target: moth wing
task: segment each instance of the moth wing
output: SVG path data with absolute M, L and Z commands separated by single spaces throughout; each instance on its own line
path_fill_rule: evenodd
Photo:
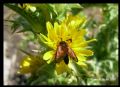
M 69 47 L 68 48 L 68 54 L 70 57 L 71 58 L 75 61 L 78 62 L 78 59 L 73 50 Z
M 55 58 L 56 62 L 58 62 L 63 59 L 66 54 L 62 48 L 60 47 L 62 46 L 58 46 L 58 47 L 55 54 Z

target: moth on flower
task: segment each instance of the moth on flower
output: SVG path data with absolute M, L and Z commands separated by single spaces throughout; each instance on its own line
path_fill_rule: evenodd
M 54 61 L 56 62 L 56 70 L 58 74 L 62 73 L 66 71 L 69 65 L 70 63 L 70 61 L 74 61 L 78 64 L 81 65 L 86 66 L 85 62 L 86 60 L 86 56 L 91 56 L 93 55 L 93 51 L 92 51 L 88 49 L 87 50 L 88 43 L 93 42 L 91 41 L 96 41 L 96 39 L 94 39 L 86 41 L 84 37 L 84 36 L 86 33 L 85 29 L 79 29 L 79 25 L 80 26 L 86 22 L 86 19 L 83 17 L 68 15 L 67 15 L 65 19 L 59 24 L 56 22 L 55 21 L 54 26 L 49 22 L 46 23 L 48 33 L 47 36 L 46 36 L 42 34 L 39 35 L 40 40 L 44 42 L 46 44 L 54 50 L 49 51 L 44 54 L 43 59 L 47 61 L 47 63 L 51 63 L 49 62 Z M 66 70 L 62 70 L 65 68 L 66 69 Z M 64 67 L 67 67 L 67 68 L 66 68 Z M 60 71 L 61 70 L 63 71 Z
M 68 45 L 65 41 L 62 41 L 58 44 L 57 49 L 55 55 L 55 61 L 58 62 L 59 62 L 63 59 L 66 64 L 70 63 L 69 62 L 69 60 L 68 56 L 70 56 L 70 58 L 71 58 L 77 62 L 78 62 L 78 60 L 76 54 L 74 52 Z M 70 38 L 70 40 L 71 40 L 71 39 Z

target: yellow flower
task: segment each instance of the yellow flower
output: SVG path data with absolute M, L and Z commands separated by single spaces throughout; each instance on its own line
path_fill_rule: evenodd
M 25 74 L 30 73 L 34 73 L 39 67 L 45 63 L 46 62 L 42 60 L 38 57 L 32 56 L 25 56 L 20 63 L 20 68 L 18 72 L 18 73 Z
M 52 61 L 56 60 L 56 52 L 60 50 L 63 51 L 58 53 L 64 56 L 61 56 L 64 58 L 59 58 L 60 60 L 60 62 L 56 63 L 56 70 L 58 74 L 60 74 L 66 71 L 68 71 L 68 66 L 64 61 L 63 63 L 63 59 L 65 62 L 65 58 L 64 60 L 66 53 L 68 56 L 68 60 L 74 60 L 74 58 L 71 58 L 70 54 L 68 54 L 68 48 L 72 50 L 76 56 L 78 60 L 77 64 L 81 65 L 86 66 L 85 62 L 86 60 L 86 56 L 91 56 L 93 55 L 93 51 L 87 49 L 88 43 L 89 43 L 96 40 L 97 39 L 94 39 L 86 41 L 84 37 L 84 36 L 86 33 L 85 29 L 79 29 L 80 26 L 86 22 L 86 19 L 84 17 L 80 18 L 81 17 L 77 16 L 68 15 L 59 25 L 56 21 L 54 24 L 54 26 L 49 22 L 46 23 L 47 30 L 48 32 L 47 36 L 46 36 L 42 34 L 39 35 L 39 38 L 46 44 L 54 50 L 49 51 L 44 54 L 43 59 L 46 60 L 49 64 Z M 57 47 L 59 46 L 61 42 L 66 43 L 63 45 L 67 44 L 66 46 L 61 48 L 61 47 Z M 66 49 L 67 49 L 67 53 L 66 51 L 64 51 Z M 61 50 L 61 49 L 65 49 L 63 50 Z M 73 56 L 73 53 L 72 54 Z M 59 50 L 58 49 L 59 48 Z

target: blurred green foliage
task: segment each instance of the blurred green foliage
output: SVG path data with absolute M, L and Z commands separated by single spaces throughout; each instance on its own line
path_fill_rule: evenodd
M 10 8 L 19 14 L 20 16 L 13 20 L 5 20 L 13 23 L 11 27 L 11 31 L 12 30 L 14 34 L 19 29 L 18 33 L 22 32 L 28 32 L 28 34 L 29 34 L 27 38 L 31 41 L 34 41 L 38 33 L 48 34 L 47 33 L 46 26 L 46 22 L 49 21 L 52 23 L 56 22 L 54 21 L 60 22 L 65 16 L 67 12 L 70 12 L 75 15 L 77 14 L 79 15 L 83 15 L 89 18 L 89 19 L 84 27 L 89 31 L 91 35 L 87 35 L 86 37 L 87 39 L 96 38 L 98 41 L 89 45 L 93 45 L 94 55 L 88 62 L 89 68 L 85 70 L 82 70 L 82 67 L 77 68 L 79 72 L 84 72 L 84 75 L 80 73 L 79 77 L 75 74 L 71 75 L 67 75 L 65 72 L 64 74 L 57 76 L 51 74 L 53 74 L 54 64 L 48 65 L 46 65 L 40 68 L 43 72 L 39 71 L 35 73 L 37 73 L 30 77 L 27 84 L 34 85 L 38 84 L 42 84 L 55 85 L 55 84 L 60 85 L 68 85 L 66 84 L 73 85 L 117 85 L 118 83 L 118 4 L 30 4 L 36 7 L 37 9 L 34 13 L 29 10 L 25 11 L 27 10 L 18 7 L 18 4 L 6 4 L 4 5 Z M 97 18 L 102 21 L 98 22 L 96 18 L 95 20 L 95 16 L 99 14 L 95 13 L 92 15 L 87 15 L 85 12 L 86 9 L 90 9 L 90 8 L 94 10 L 94 8 L 98 10 L 99 8 L 101 13 L 99 18 L 98 16 Z M 26 40 L 24 45 L 27 44 Z M 79 67 L 76 64 L 75 67 Z M 40 40 L 39 43 L 42 45 Z M 28 31 L 32 32 L 30 34 Z M 22 28 L 18 27 L 22 26 Z M 29 38 L 33 37 L 33 39 Z M 24 46 L 20 47 L 24 48 Z M 51 71 L 49 72 L 46 71 Z

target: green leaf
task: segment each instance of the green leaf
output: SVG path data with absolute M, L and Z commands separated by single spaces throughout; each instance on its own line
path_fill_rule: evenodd
M 5 20 L 5 21 L 13 23 L 11 26 L 12 33 L 13 33 L 20 27 L 20 23 L 16 22 L 18 21 L 10 20 Z
M 60 21 L 63 20 L 66 15 L 67 12 L 71 12 L 75 15 L 76 13 L 77 15 L 78 11 L 79 13 L 82 8 L 83 7 L 79 4 L 52 4 L 52 6 L 57 15 L 57 16 L 56 20 Z
M 31 4 L 36 7 L 37 7 L 39 12 L 40 12 L 42 16 L 45 20 L 46 22 L 49 21 L 52 23 L 54 22 L 57 15 L 56 14 L 54 11 L 53 7 L 49 4 Z
M 84 8 L 79 4 L 69 4 L 67 5 L 71 8 L 80 8 L 78 9 Z
M 29 24 L 32 30 L 36 33 L 46 33 L 45 26 L 42 26 L 42 25 L 38 19 L 40 18 L 35 18 L 32 14 L 28 13 L 24 10 L 20 8 L 16 5 L 8 4 L 6 4 L 4 5 L 10 8 L 19 14 L 23 17 L 25 18 L 25 19 Z
M 39 85 L 45 82 L 47 82 L 47 80 L 54 77 L 55 63 L 53 62 L 49 64 L 45 64 L 39 68 L 37 72 L 33 74 L 32 75 L 29 79 L 27 84 L 32 85 Z
M 14 33 L 16 31 L 19 33 L 21 32 L 30 31 L 33 33 L 35 33 L 30 26 L 30 25 L 24 18 L 20 16 L 21 17 L 19 17 L 14 20 L 6 20 L 4 21 L 12 22 L 13 23 L 11 27 L 11 30 L 13 30 L 12 33 Z M 19 28 L 21 26 L 24 28 Z M 18 29 L 22 29 L 18 31 L 17 31 Z
M 50 4 L 51 7 L 53 7 L 53 10 L 56 14 L 57 15 L 56 20 L 59 21 L 63 20 L 65 16 L 67 11 L 71 9 L 66 5 L 68 4 Z

